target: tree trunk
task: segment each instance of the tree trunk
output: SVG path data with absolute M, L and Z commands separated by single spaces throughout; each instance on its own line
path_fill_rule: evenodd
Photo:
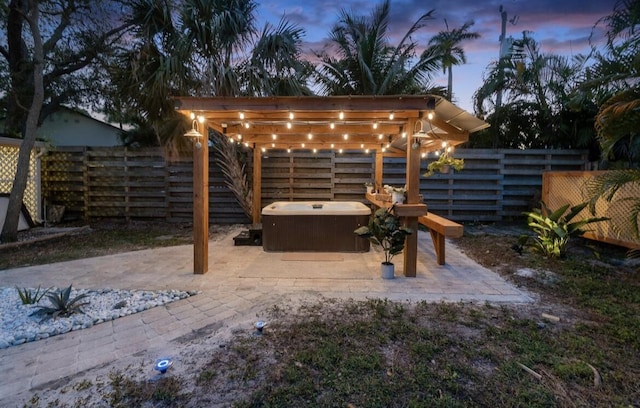
M 28 51 L 26 43 L 23 38 L 24 26 L 25 21 L 24 17 L 29 11 L 27 0 L 11 0 L 8 8 L 7 21 L 7 38 L 8 52 L 7 59 L 10 75 L 10 89 L 6 98 L 6 120 L 4 126 L 4 133 L 15 135 L 24 133 L 27 113 L 27 108 L 31 103 L 33 95 L 33 68 L 28 56 Z
M 42 39 L 38 24 L 39 20 L 39 0 L 29 0 L 29 11 L 25 17 L 32 32 L 34 49 L 33 62 L 33 75 L 34 85 L 32 102 L 27 116 L 24 137 L 20 147 L 16 172 L 11 192 L 4 224 L 0 238 L 0 242 L 12 242 L 17 240 L 17 234 L 20 211 L 22 205 L 28 177 L 31 152 L 35 143 L 38 121 L 44 100 L 43 69 L 44 56 Z
M 452 67 L 453 66 L 449 65 L 448 70 L 448 86 L 447 91 L 448 99 L 451 103 L 452 99 L 452 86 L 453 78 L 452 71 Z

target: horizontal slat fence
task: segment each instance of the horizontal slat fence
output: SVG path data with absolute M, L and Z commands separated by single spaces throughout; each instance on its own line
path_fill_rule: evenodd
M 93 148 L 59 148 L 43 156 L 42 182 L 45 205 L 65 205 L 65 219 L 123 218 L 127 220 L 162 220 L 172 222 L 193 222 L 193 191 L 192 187 L 193 165 L 190 159 L 167 163 L 159 149 Z M 249 222 L 232 193 L 224 184 L 224 177 L 212 154 L 210 161 L 209 188 L 210 198 L 210 223 L 245 223 Z
M 160 219 L 172 222 L 192 222 L 192 163 L 190 159 L 172 163 L 166 163 L 159 149 L 136 150 L 123 148 L 62 148 L 48 153 L 43 159 L 43 193 L 47 204 L 65 205 L 68 216 L 88 219 L 104 217 L 116 217 L 128 219 Z M 420 190 L 430 211 L 456 221 L 495 221 L 521 217 L 523 212 L 535 207 L 540 197 L 543 171 L 586 170 L 588 165 L 586 152 L 570 150 L 516 150 L 456 149 L 454 157 L 466 159 L 463 171 L 420 178 Z M 364 202 L 365 183 L 373 180 L 375 160 L 373 153 L 324 151 L 318 152 L 273 150 L 262 154 L 262 205 L 275 201 L 304 200 L 351 200 Z M 211 223 L 250 223 L 225 183 L 223 174 L 211 152 L 209 183 Z M 405 182 L 406 162 L 404 158 L 384 158 L 383 184 L 402 186 Z M 436 157 L 429 157 L 421 161 L 421 173 L 426 172 L 427 166 Z M 249 177 L 253 174 L 249 163 Z

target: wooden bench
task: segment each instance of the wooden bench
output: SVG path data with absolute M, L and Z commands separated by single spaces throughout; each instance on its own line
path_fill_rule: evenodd
M 436 254 L 438 265 L 445 265 L 445 238 L 458 238 L 463 236 L 463 227 L 462 225 L 432 213 L 428 213 L 428 214 L 418 217 L 418 222 L 428 228 L 430 232 Z

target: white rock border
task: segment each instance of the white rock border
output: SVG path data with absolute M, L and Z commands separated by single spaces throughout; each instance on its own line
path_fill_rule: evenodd
M 84 329 L 103 322 L 112 320 L 163 305 L 195 295 L 197 291 L 162 290 L 158 291 L 143 290 L 101 289 L 78 289 L 72 288 L 71 299 L 82 294 L 88 295 L 81 301 L 90 303 L 82 308 L 84 314 L 75 314 L 68 317 L 44 320 L 38 316 L 30 316 L 37 310 L 37 306 L 49 306 L 50 302 L 45 295 L 36 305 L 26 305 L 22 304 L 16 287 L 0 287 L 0 349 L 43 339 L 70 331 Z M 65 289 L 52 287 L 49 293 Z M 33 293 L 36 288 L 25 288 Z

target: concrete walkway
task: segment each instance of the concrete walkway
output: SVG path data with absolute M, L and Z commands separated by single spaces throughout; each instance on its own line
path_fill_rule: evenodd
M 232 239 L 240 229 L 219 240 L 209 242 L 209 272 L 204 275 L 193 275 L 193 250 L 191 245 L 146 250 L 67 262 L 0 271 L 0 286 L 9 287 L 65 287 L 71 285 L 80 288 L 163 289 L 196 290 L 202 293 L 186 299 L 82 330 L 0 350 L 0 406 L 21 406 L 30 394 L 66 384 L 75 376 L 106 368 L 117 363 L 138 361 L 150 365 L 159 356 L 175 354 L 177 348 L 203 337 L 214 337 L 235 328 L 252 329 L 252 324 L 273 305 L 325 298 L 361 299 L 376 298 L 413 302 L 466 301 L 522 303 L 532 299 L 494 273 L 468 259 L 450 242 L 447 246 L 447 265 L 437 265 L 429 233 L 419 232 L 419 252 L 416 278 L 399 277 L 385 281 L 378 276 L 382 253 L 332 254 L 306 254 L 292 257 L 288 254 L 264 252 L 261 247 L 234 246 Z M 402 254 L 394 258 L 397 276 L 402 274 Z

